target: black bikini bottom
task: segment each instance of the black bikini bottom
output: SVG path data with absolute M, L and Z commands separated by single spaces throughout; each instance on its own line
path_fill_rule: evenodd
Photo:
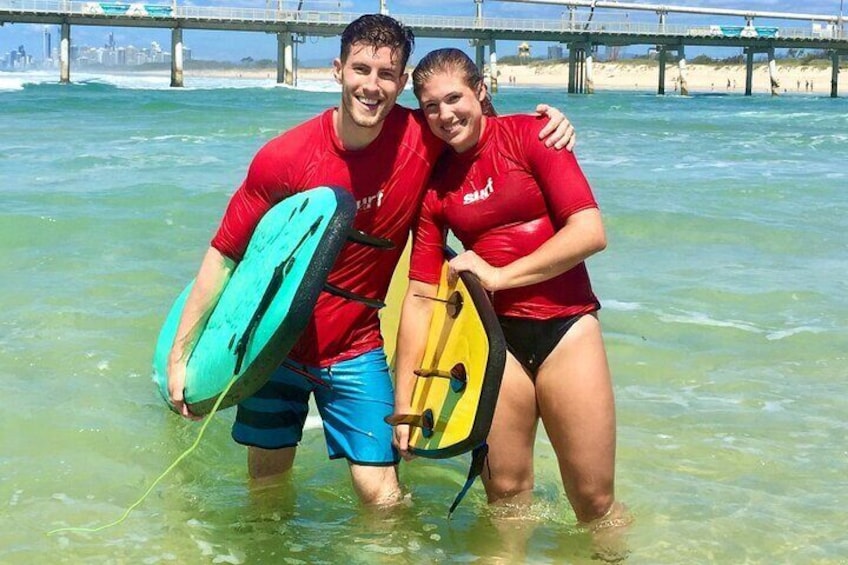
M 507 343 L 507 348 L 534 378 L 537 373 L 538 369 L 573 325 L 585 314 L 579 314 L 573 316 L 544 320 L 499 316 L 499 320 Z

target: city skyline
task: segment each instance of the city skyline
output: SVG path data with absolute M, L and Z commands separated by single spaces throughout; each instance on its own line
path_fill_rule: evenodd
M 198 30 L 184 30 L 184 41 L 194 47 L 194 58 L 199 60 L 237 62 L 247 58 L 276 60 L 277 55 L 276 37 L 272 34 L 249 32 L 233 32 Z M 83 26 L 74 26 L 71 39 L 72 46 L 97 45 L 104 43 L 110 35 L 120 45 L 170 45 L 170 31 L 165 29 Z M 674 5 L 693 7 L 795 12 L 801 9 L 805 12 L 838 15 L 843 5 L 842 0 L 809 0 L 802 9 L 790 0 L 753 0 L 746 2 L 729 2 L 721 0 L 677 0 Z M 475 16 L 476 7 L 475 0 L 382 0 L 391 15 L 436 15 Z M 44 28 L 52 28 L 54 36 L 58 27 L 29 24 L 6 24 L 0 28 L 0 54 L 6 55 L 22 46 L 27 53 L 44 60 L 42 44 Z M 564 5 L 523 4 L 503 1 L 481 0 L 484 17 L 502 17 L 559 19 L 567 16 Z M 306 65 L 329 65 L 338 54 L 338 37 L 308 37 L 300 47 L 299 59 Z M 339 11 L 347 13 L 364 13 L 380 11 L 381 0 L 305 0 L 301 2 L 303 10 Z M 292 0 L 209 0 L 185 2 L 176 0 L 178 4 L 202 6 L 260 8 L 275 6 L 280 2 L 297 6 Z M 447 46 L 470 50 L 466 40 L 419 38 L 410 62 L 414 63 L 431 49 Z M 623 19 L 634 22 L 655 21 L 657 16 L 650 11 L 598 11 L 594 18 Z M 690 56 L 705 54 L 719 58 L 734 54 L 729 48 L 691 48 Z M 685 14 L 668 14 L 668 23 L 706 22 L 705 17 L 695 17 Z M 499 47 L 504 56 L 517 53 L 518 41 L 501 41 Z M 532 42 L 534 54 L 543 55 L 552 42 Z M 634 46 L 624 50 L 627 55 L 638 55 L 647 50 L 648 46 Z M 739 18 L 711 17 L 711 23 L 738 22 Z M 589 8 L 580 8 L 577 17 L 587 18 Z M 798 27 L 811 24 L 799 21 L 791 25 Z M 156 4 L 171 5 L 168 1 L 162 0 Z
M 110 67 L 123 66 L 136 66 L 153 63 L 171 63 L 171 54 L 163 49 L 158 41 L 148 41 L 147 46 L 130 44 L 120 45 L 111 31 L 104 45 L 98 46 L 72 44 L 70 54 L 72 64 L 82 66 L 94 65 Z M 0 52 L 0 70 L 22 70 L 52 68 L 58 68 L 58 42 L 53 39 L 57 32 L 54 26 L 44 26 L 40 51 L 37 55 L 23 44 L 13 49 Z M 184 45 L 183 50 L 184 61 L 192 60 L 192 49 Z

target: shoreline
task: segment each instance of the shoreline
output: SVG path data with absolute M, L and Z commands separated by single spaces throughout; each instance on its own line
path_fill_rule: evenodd
M 624 90 L 657 91 L 659 73 L 658 64 L 606 63 L 593 63 L 595 91 Z M 744 93 L 746 76 L 745 64 L 687 64 L 686 69 L 686 79 L 690 93 L 720 92 L 731 93 Z M 548 65 L 498 65 L 499 88 L 527 87 L 531 88 L 568 87 L 568 66 L 566 62 Z M 811 65 L 777 65 L 777 77 L 780 84 L 779 93 L 808 93 L 829 94 L 831 86 L 831 67 L 818 67 Z M 184 70 L 184 76 L 238 79 L 268 79 L 276 81 L 276 68 L 256 68 L 252 69 L 210 69 Z M 770 94 L 770 82 L 767 63 L 762 63 L 754 66 L 752 92 Z M 332 68 L 300 68 L 297 76 L 302 80 L 333 80 Z M 679 71 L 676 64 L 668 64 L 666 68 L 666 94 L 677 91 Z M 840 96 L 848 96 L 848 68 L 843 68 L 839 74 L 838 92 Z M 153 74 L 168 74 L 169 71 L 138 71 Z

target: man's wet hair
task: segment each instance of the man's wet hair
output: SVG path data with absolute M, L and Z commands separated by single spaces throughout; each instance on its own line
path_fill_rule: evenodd
M 379 14 L 366 14 L 356 19 L 347 26 L 342 33 L 340 59 L 344 63 L 349 55 L 353 44 L 360 43 L 373 47 L 375 50 L 384 47 L 390 47 L 393 56 L 397 55 L 401 64 L 401 69 L 405 69 L 406 65 L 414 47 L 414 35 L 412 30 L 390 16 Z

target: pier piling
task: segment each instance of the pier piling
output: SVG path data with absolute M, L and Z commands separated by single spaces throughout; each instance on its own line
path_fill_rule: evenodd
M 746 57 L 746 72 L 745 95 L 750 96 L 752 95 L 753 75 L 754 49 L 750 47 L 745 49 Z
M 295 63 L 293 55 L 293 39 L 291 33 L 287 32 L 279 32 L 277 35 L 277 78 L 276 80 L 278 84 L 294 85 L 294 65 Z
M 183 76 L 183 47 L 182 28 L 177 27 L 172 29 L 171 38 L 172 53 L 171 56 L 171 78 L 170 87 L 184 87 Z
M 840 53 L 836 50 L 831 51 L 832 67 L 831 90 L 830 98 L 838 98 L 838 79 L 840 70 L 839 65 Z
M 61 32 L 60 51 L 59 55 L 60 61 L 60 83 L 65 84 L 70 83 L 70 24 L 66 22 L 61 24 Z

